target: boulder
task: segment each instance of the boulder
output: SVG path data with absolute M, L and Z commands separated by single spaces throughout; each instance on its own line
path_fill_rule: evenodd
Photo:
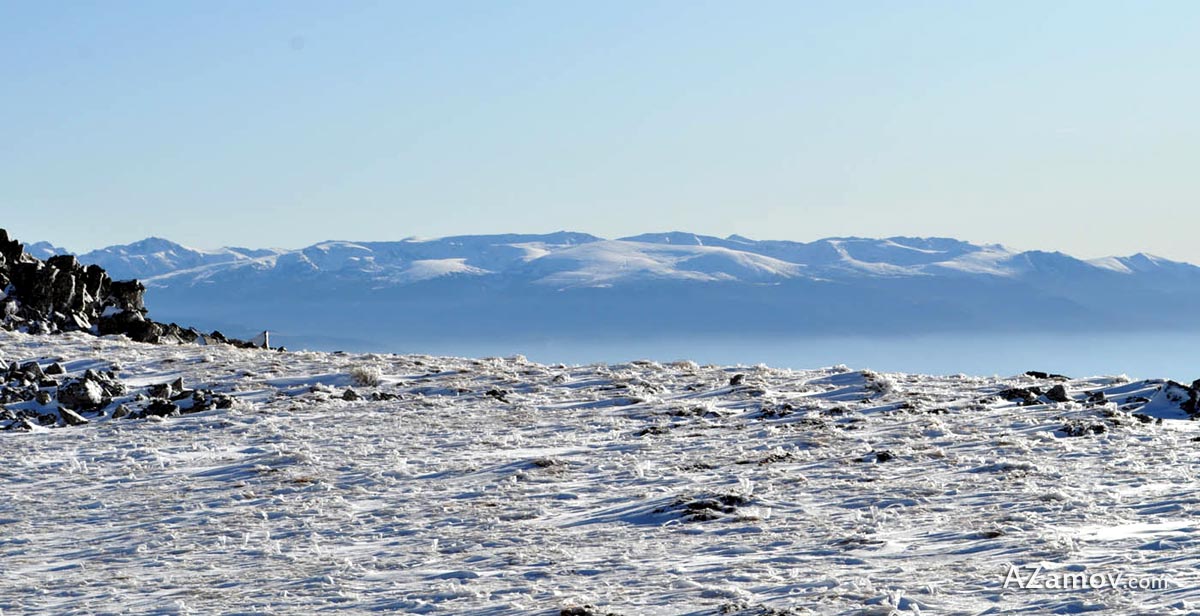
M 153 398 L 164 399 L 171 399 L 183 393 L 184 389 L 184 384 L 181 377 L 169 383 L 164 383 L 151 385 L 148 389 L 148 395 Z
M 1180 404 L 1182 410 L 1193 416 L 1200 415 L 1200 379 L 1196 379 L 1190 387 L 1186 388 L 1187 394 L 1187 399 Z
M 59 409 L 59 415 L 65 425 L 75 426 L 87 424 L 89 421 L 74 411 L 68 408 L 60 406 Z
M 29 382 L 39 382 L 45 375 L 45 373 L 37 362 L 32 361 L 21 365 L 20 368 L 20 374 L 23 379 Z
M 1023 405 L 1032 405 L 1037 403 L 1037 398 L 1043 393 L 1041 389 L 1036 387 L 1028 388 L 1011 388 L 1000 391 L 997 395 L 1006 400 L 1019 402 Z
M 145 414 L 154 416 L 163 417 L 178 415 L 180 412 L 180 407 L 172 403 L 160 400 L 154 400 L 145 409 Z
M 100 385 L 109 396 L 117 396 L 126 393 L 127 389 L 125 385 L 118 380 L 114 372 L 110 371 L 99 372 L 91 369 L 84 372 L 82 378 L 86 380 L 92 381 Z
M 58 391 L 58 402 L 72 409 L 85 411 L 99 409 L 111 402 L 111 398 L 99 383 L 85 378 L 81 378 L 70 382 L 60 387 Z
M 1053 387 L 1045 393 L 1046 398 L 1054 402 L 1069 402 L 1071 399 L 1065 388 L 1061 383 Z

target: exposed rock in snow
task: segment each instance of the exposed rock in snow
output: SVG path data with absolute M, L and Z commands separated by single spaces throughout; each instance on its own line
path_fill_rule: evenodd
M 111 398 L 97 382 L 86 377 L 69 382 L 59 387 L 57 394 L 58 400 L 69 408 L 77 410 L 89 411 L 101 408 L 111 402 Z
M 22 244 L 9 238 L 4 228 L 0 230 L 0 328 L 34 333 L 54 333 L 72 331 L 87 331 L 101 335 L 124 335 L 135 341 L 156 343 L 207 342 L 208 338 L 196 330 L 173 324 L 163 324 L 148 319 L 144 301 L 145 286 L 136 280 L 113 281 L 102 268 L 94 264 L 84 267 L 72 255 L 55 255 L 43 261 L 25 252 Z M 222 341 L 244 346 L 253 344 L 221 337 Z
M 1071 399 L 1064 385 L 1060 383 L 1055 385 L 1046 392 L 1045 395 L 1048 400 L 1055 402 L 1069 402 Z

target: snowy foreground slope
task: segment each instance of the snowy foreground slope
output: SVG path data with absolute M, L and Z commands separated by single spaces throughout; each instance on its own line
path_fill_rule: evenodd
M 839 368 L 804 371 L 649 363 L 577 367 L 537 365 L 524 360 L 276 352 L 215 346 L 152 346 L 79 334 L 49 337 L 0 332 L 0 360 L 63 365 L 66 376 L 111 368 L 129 391 L 85 425 L 0 431 L 0 610 L 4 613 L 138 613 L 735 614 L 1195 613 L 1200 607 L 1196 426 L 1179 407 L 1187 389 L 1158 381 L 1095 378 L 1065 381 L 1025 376 L 997 379 L 868 373 Z M 116 404 L 139 410 L 152 386 L 176 381 L 233 395 L 233 407 L 175 416 L 111 419 Z M 1162 590 L 1003 588 L 1009 565 L 1043 567 L 1043 576 L 1071 572 L 1169 578 Z

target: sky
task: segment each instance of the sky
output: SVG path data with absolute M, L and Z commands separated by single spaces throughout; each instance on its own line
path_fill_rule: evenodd
M 1200 263 L 1200 78 L 1200 3 L 1087 1 L 897 2 L 426 1 L 0 1 L 0 225 L 24 241 L 44 240 L 79 251 L 156 235 L 205 249 L 226 245 L 297 247 L 328 239 L 379 240 L 481 233 L 575 230 L 611 237 L 666 230 L 804 241 L 831 236 L 946 236 L 1025 249 L 1059 250 L 1084 257 L 1144 252 Z

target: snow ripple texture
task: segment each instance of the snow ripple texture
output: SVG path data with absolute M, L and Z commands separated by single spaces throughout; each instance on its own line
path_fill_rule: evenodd
M 807 371 L 634 362 L 620 365 L 546 366 L 514 358 L 465 359 L 404 355 L 355 355 L 146 345 L 77 334 L 49 338 L 0 332 L 0 359 L 61 361 L 72 371 L 110 363 L 124 382 L 144 386 L 176 379 L 236 396 L 235 408 L 167 418 L 94 420 L 87 426 L 0 433 L 0 610 L 3 614 L 208 613 L 628 614 L 1195 613 L 1200 608 L 1196 431 L 1162 381 L 1093 378 L 1064 381 L 1067 402 L 1005 400 L 1002 390 L 1057 384 L 1046 379 L 878 374 L 839 367 Z M 1057 570 L 1168 576 L 1166 590 L 1026 590 L 1002 587 L 1009 564 Z

